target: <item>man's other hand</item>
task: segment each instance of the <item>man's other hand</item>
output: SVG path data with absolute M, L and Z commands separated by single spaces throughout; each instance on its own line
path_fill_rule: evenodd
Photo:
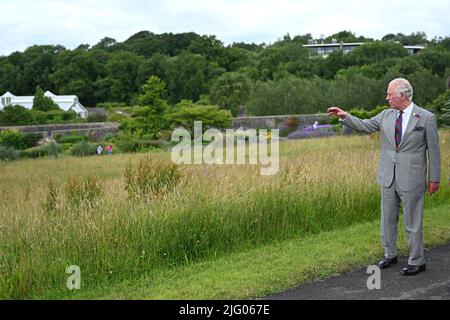
M 439 190 L 439 182 L 429 182 L 428 185 L 428 190 L 430 195 L 431 195 Z
M 347 116 L 347 112 L 337 107 L 332 107 L 328 108 L 327 112 L 329 116 L 337 116 L 341 119 L 345 119 Z

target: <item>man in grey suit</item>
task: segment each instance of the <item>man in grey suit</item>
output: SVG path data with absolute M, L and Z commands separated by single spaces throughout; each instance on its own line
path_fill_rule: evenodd
M 392 108 L 383 111 L 371 119 L 362 120 L 349 114 L 338 107 L 332 107 L 328 109 L 328 115 L 338 116 L 341 123 L 357 131 L 370 132 L 380 131 L 381 145 L 381 153 L 378 168 L 377 181 L 381 188 L 381 239 L 385 254 L 383 259 L 377 264 L 381 268 L 387 268 L 397 262 L 397 251 L 396 244 L 400 202 L 403 204 L 404 220 L 404 227 L 408 236 L 409 252 L 408 266 L 402 269 L 401 273 L 406 276 L 415 275 L 425 270 L 424 247 L 422 235 L 424 204 L 424 197 L 427 186 L 427 157 L 428 159 L 428 190 L 430 194 L 438 191 L 440 178 L 440 151 L 436 118 L 433 114 L 419 107 L 412 102 L 413 88 L 406 79 L 399 78 L 391 81 L 388 87 L 386 100 Z

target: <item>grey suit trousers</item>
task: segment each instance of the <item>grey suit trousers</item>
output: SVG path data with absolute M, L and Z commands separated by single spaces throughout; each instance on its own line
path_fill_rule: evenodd
M 425 191 L 401 191 L 394 180 L 390 187 L 381 187 L 381 239 L 384 250 L 385 257 L 390 258 L 397 256 L 397 249 L 396 245 L 398 230 L 398 225 L 400 206 L 401 202 L 403 206 L 404 228 L 408 237 L 409 251 L 408 265 L 421 265 L 425 263 L 424 254 L 424 246 L 422 233 Z

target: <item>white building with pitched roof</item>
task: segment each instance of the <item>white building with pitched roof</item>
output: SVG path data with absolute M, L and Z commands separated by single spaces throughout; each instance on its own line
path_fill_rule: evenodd
M 77 113 L 81 118 L 87 118 L 88 112 L 86 108 L 78 101 L 78 97 L 75 95 L 56 95 L 50 92 L 51 91 L 46 91 L 44 95 L 45 96 L 50 98 L 58 105 L 61 110 L 68 111 L 73 111 Z M 16 96 L 10 93 L 11 92 L 7 92 L 0 97 L 0 110 L 9 105 L 20 105 L 30 110 L 32 109 L 33 104 L 34 96 Z

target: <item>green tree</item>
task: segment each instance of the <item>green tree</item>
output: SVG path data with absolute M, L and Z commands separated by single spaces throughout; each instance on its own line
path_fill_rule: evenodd
M 407 76 L 422 69 L 422 67 L 418 61 L 412 57 L 405 57 L 400 59 L 399 59 L 393 68 L 399 72 Z
M 425 68 L 431 70 L 435 74 L 440 75 L 438 76 L 443 76 L 446 68 L 450 67 L 450 52 L 442 49 L 436 48 L 429 48 L 431 49 L 426 48 L 417 54 L 414 58 Z
M 202 125 L 204 130 L 212 127 L 222 129 L 230 127 L 232 122 L 232 116 L 229 110 L 221 110 L 218 106 L 210 105 L 196 105 L 190 100 L 184 100 L 178 104 L 170 111 L 165 116 L 167 120 L 173 128 L 181 126 L 189 130 L 193 135 L 194 123 L 196 121 L 202 121 Z
M 450 89 L 447 89 L 447 90 L 435 98 L 432 102 L 427 105 L 427 108 L 439 114 L 443 113 L 443 109 L 445 108 L 447 103 L 450 102 Z
M 160 113 L 166 111 L 163 109 L 159 109 L 164 106 L 163 99 L 166 95 L 166 84 L 159 78 L 155 76 L 151 76 L 147 81 L 142 87 L 143 94 L 140 95 L 138 101 L 139 101 L 139 105 L 144 106 L 151 106 L 155 108 L 155 113 Z
M 382 37 L 381 41 L 389 41 L 398 42 L 404 45 L 413 45 L 424 44 L 428 43 L 426 34 L 423 32 L 419 31 L 416 33 L 411 33 L 410 35 L 406 35 L 402 33 L 393 34 L 391 33 L 386 35 Z
M 36 89 L 35 96 L 34 96 L 32 109 L 46 112 L 52 110 L 59 110 L 59 106 L 50 98 L 45 96 L 43 90 L 38 86 Z
M 317 72 L 316 70 L 316 74 L 322 76 L 326 79 L 333 79 L 337 72 L 342 69 L 346 67 L 347 63 L 347 61 L 346 57 L 343 53 L 342 51 L 338 51 L 330 53 L 326 59 L 318 59 L 316 66 L 322 64 L 323 66 L 323 72 Z
M 154 75 L 164 80 L 167 76 L 167 69 L 168 61 L 169 57 L 156 52 L 151 58 L 143 61 L 139 67 L 137 73 L 136 83 L 139 88 L 148 80 L 150 76 Z
M 112 49 L 111 48 L 117 44 L 117 42 L 115 39 L 108 37 L 103 37 L 95 46 L 94 44 L 93 49 L 108 50 Z
M 303 114 L 315 113 L 330 104 L 330 87 L 327 81 L 317 77 L 310 79 L 300 79 L 292 76 L 274 81 L 266 81 L 268 82 L 257 81 L 254 86 L 251 97 L 248 103 L 248 113 L 258 116 Z
M 358 42 L 362 42 L 367 39 L 363 37 L 356 37 L 356 35 L 350 31 L 345 31 L 345 30 L 331 35 L 324 39 L 325 44 L 326 43 L 331 43 L 332 40 L 335 39 L 339 42 L 350 43 Z
M 50 90 L 54 90 L 53 84 L 50 79 L 50 76 L 55 65 L 58 55 L 66 49 L 60 46 L 55 46 L 47 45 L 45 46 L 33 46 L 26 49 L 23 56 L 21 87 L 21 92 L 30 94 L 35 90 L 36 86 L 40 85 Z
M 114 54 L 105 67 L 108 77 L 117 81 L 114 89 L 119 93 L 118 96 L 122 98 L 118 102 L 130 103 L 134 95 L 137 93 L 138 89 L 136 82 L 138 69 L 144 59 L 143 57 L 131 52 L 119 52 Z
M 245 67 L 257 67 L 257 54 L 253 52 L 241 48 L 235 47 L 227 47 L 222 50 L 220 58 L 218 61 L 219 65 L 224 68 L 229 72 L 238 70 Z
M 217 36 L 205 36 L 207 35 L 196 38 L 195 41 L 194 39 L 188 48 L 189 51 L 195 54 L 200 54 L 206 57 L 207 61 L 219 61 L 224 51 L 224 47 L 222 42 L 215 37 Z
M 360 46 L 351 51 L 348 55 L 349 63 L 353 65 L 360 65 L 369 64 L 373 63 L 380 62 L 388 58 L 397 58 L 406 57 L 408 54 L 406 49 L 401 44 L 397 43 L 383 42 L 377 41 L 375 42 L 367 43 Z
M 416 103 L 421 106 L 426 105 L 434 100 L 438 96 L 445 91 L 444 82 L 441 77 L 433 73 L 429 70 L 423 68 L 409 75 L 408 78 L 414 90 L 414 96 L 413 98 Z
M 109 77 L 99 78 L 93 83 L 94 95 L 96 101 L 107 102 L 125 101 L 126 97 L 122 90 L 122 87 L 120 81 Z
M 0 95 L 8 91 L 12 92 L 16 94 L 20 93 L 22 91 L 21 80 L 21 71 L 20 66 L 14 64 L 8 61 L 7 57 L 0 57 Z
M 237 72 L 229 72 L 222 75 L 216 79 L 210 90 L 210 101 L 223 109 L 230 110 L 233 115 L 236 116 L 239 105 L 244 105 L 249 98 L 252 88 L 251 80 L 245 75 Z
M 188 52 L 184 52 L 179 55 L 168 60 L 165 80 L 167 85 L 168 97 L 170 103 L 176 103 L 184 99 L 189 99 L 195 101 L 199 99 L 200 95 L 207 92 L 212 79 L 222 74 L 225 70 L 216 63 L 208 62 L 204 56 L 199 54 L 193 54 Z
M 134 109 L 131 118 L 124 118 L 121 122 L 121 129 L 125 131 L 133 134 L 139 137 L 145 136 L 152 139 L 157 138 L 159 133 L 167 129 L 167 123 L 164 114 L 168 108 L 168 104 L 163 98 L 165 94 L 165 83 L 157 77 L 153 76 L 148 79 L 148 81 L 142 87 L 142 93 L 138 99 L 140 107 Z
M 289 41 L 266 48 L 259 56 L 258 67 L 261 73 L 260 80 L 270 80 L 279 79 L 293 74 L 302 77 L 312 76 L 313 70 L 313 62 L 309 57 L 309 50 L 303 47 L 302 44 Z
M 59 94 L 77 95 L 80 101 L 86 105 L 95 105 L 97 101 L 95 97 L 95 93 L 93 89 L 93 84 L 100 75 L 104 73 L 104 57 L 98 54 L 98 50 L 93 52 L 80 50 L 61 52 L 58 56 L 54 71 L 50 77 Z

